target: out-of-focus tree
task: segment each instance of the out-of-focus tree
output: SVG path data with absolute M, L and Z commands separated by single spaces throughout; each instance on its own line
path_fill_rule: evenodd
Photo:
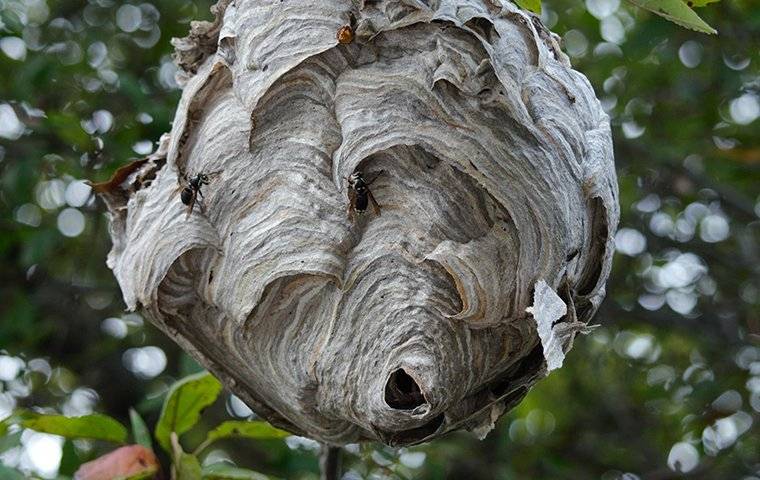
M 461 433 L 419 448 L 396 450 L 376 445 L 347 447 L 347 478 L 651 479 L 684 478 L 760 478 L 760 183 L 760 12 L 751 0 L 726 1 L 698 12 L 719 34 L 710 36 L 684 29 L 618 0 L 549 0 L 542 3 L 542 20 L 561 36 L 575 66 L 589 77 L 612 120 L 621 190 L 622 223 L 616 238 L 618 253 L 606 301 L 596 319 L 602 326 L 578 341 L 566 365 L 542 383 L 481 442 Z M 151 426 L 157 420 L 163 397 L 172 381 L 199 368 L 169 340 L 133 314 L 124 314 L 119 292 L 104 262 L 109 246 L 106 221 L 83 179 L 105 180 L 120 164 L 151 151 L 160 134 L 168 130 L 178 97 L 169 38 L 186 34 L 191 19 L 208 18 L 208 2 L 165 0 L 154 2 L 0 0 L 0 349 L 0 418 L 21 406 L 70 415 L 105 412 L 128 424 L 130 406 L 135 404 Z M 97 441 L 68 441 L 27 430 L 0 440 L 0 463 L 44 476 L 71 475 L 78 465 L 108 450 Z M 231 440 L 205 452 L 205 463 L 226 459 L 284 478 L 315 478 L 317 467 L 314 442 L 293 437 L 260 445 Z M 251 412 L 236 399 L 225 394 L 186 436 L 188 444 L 200 444 L 208 427 L 228 418 L 251 418 Z

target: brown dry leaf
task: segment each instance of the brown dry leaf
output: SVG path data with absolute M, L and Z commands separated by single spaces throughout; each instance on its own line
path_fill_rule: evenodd
M 134 172 L 147 162 L 149 158 L 139 159 L 117 169 L 116 171 L 108 181 L 95 183 L 89 182 L 88 183 L 96 193 L 109 193 L 116 189 L 120 185 Z

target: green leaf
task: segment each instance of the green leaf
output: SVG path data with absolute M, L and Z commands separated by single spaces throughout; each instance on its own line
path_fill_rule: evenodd
M 146 473 L 142 473 L 132 476 L 128 477 L 124 479 L 122 480 L 143 480 L 153 479 L 156 478 L 156 472 L 144 472 Z M 123 479 L 117 479 L 115 480 L 121 480 Z
M 156 478 L 156 473 L 155 471 L 151 472 L 149 471 L 147 472 L 142 473 L 132 476 L 128 477 L 123 480 L 145 480 L 152 479 Z M 119 480 L 121 479 L 116 479 Z
M 72 440 L 66 440 L 62 448 L 62 455 L 58 471 L 59 475 L 73 476 L 77 469 L 82 462 L 78 455 Z
M 0 479 L 7 480 L 24 480 L 26 477 L 20 472 L 14 469 L 7 467 L 0 463 Z
M 279 439 L 292 435 L 289 433 L 272 426 L 268 423 L 263 421 L 225 421 L 207 434 L 207 442 L 215 441 L 223 438 L 240 437 L 262 440 L 269 439 Z
M 10 449 L 20 445 L 20 439 L 23 432 L 19 431 L 11 434 L 6 434 L 0 437 L 0 454 Z
M 533 12 L 539 14 L 541 13 L 541 0 L 515 0 L 515 2 L 519 7 Z
M 25 419 L 33 418 L 37 415 L 28 410 L 24 409 L 17 409 L 8 416 L 3 419 L 0 423 L 0 436 L 5 436 L 10 426 L 13 425 L 19 424 Z
M 687 6 L 692 7 L 702 7 L 708 4 L 712 3 L 716 3 L 720 1 L 721 0 L 682 0 L 686 2 Z
M 160 445 L 168 452 L 172 452 L 170 439 L 171 433 L 175 432 L 179 435 L 191 429 L 198 421 L 201 411 L 215 401 L 222 388 L 220 382 L 209 373 L 204 372 L 199 374 L 189 376 L 175 383 L 170 390 L 164 403 L 160 417 L 155 430 L 155 436 Z
M 236 467 L 226 463 L 222 462 L 209 465 L 203 468 L 202 472 L 204 480 L 268 480 L 270 477 L 260 473 L 253 471 Z
M 627 0 L 632 4 L 644 9 L 648 10 L 669 20 L 683 27 L 704 33 L 713 34 L 718 32 L 706 23 L 682 0 Z
M 198 459 L 193 455 L 182 452 L 176 464 L 177 472 L 177 480 L 200 480 L 202 477 L 202 471 Z
M 148 429 L 142 418 L 137 411 L 132 408 L 129 411 L 133 437 L 136 443 L 152 450 L 152 440 Z
M 113 418 L 100 414 L 92 414 L 78 417 L 67 417 L 59 415 L 35 415 L 31 418 L 25 419 L 20 423 L 24 428 L 74 439 L 83 438 L 109 441 L 123 444 L 127 438 L 127 429 Z

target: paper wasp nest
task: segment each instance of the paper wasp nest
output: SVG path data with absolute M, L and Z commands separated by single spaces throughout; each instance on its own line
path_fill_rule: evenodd
M 216 21 L 194 23 L 189 37 L 175 41 L 185 89 L 171 130 L 156 153 L 119 170 L 111 181 L 96 186 L 110 207 L 113 248 L 109 260 L 129 309 L 138 309 L 200 361 L 259 414 L 279 427 L 331 444 L 373 439 L 396 445 L 418 443 L 461 428 L 485 435 L 499 416 L 520 401 L 535 382 L 560 365 L 576 334 L 582 331 L 603 298 L 619 212 L 609 122 L 585 76 L 572 70 L 555 37 L 535 16 L 496 0 L 287 0 L 223 0 L 215 7 Z M 382 214 L 348 215 L 347 177 L 356 171 L 377 179 L 370 185 Z M 199 173 L 211 174 L 189 216 L 177 192 Z

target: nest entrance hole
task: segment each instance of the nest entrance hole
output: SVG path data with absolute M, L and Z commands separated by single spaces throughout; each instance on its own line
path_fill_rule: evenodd
M 426 403 L 426 400 L 417 382 L 402 368 L 395 371 L 389 376 L 385 389 L 385 401 L 391 408 L 399 410 L 412 410 Z

